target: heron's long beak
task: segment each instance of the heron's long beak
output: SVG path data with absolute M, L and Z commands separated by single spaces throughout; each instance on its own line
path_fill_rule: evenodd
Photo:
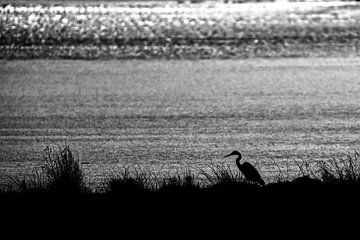
M 224 158 L 234 155 L 231 153 L 230 154 L 225 156 Z

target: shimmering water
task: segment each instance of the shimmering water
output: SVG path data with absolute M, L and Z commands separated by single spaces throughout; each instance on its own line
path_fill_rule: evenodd
M 200 166 L 212 162 L 225 162 L 235 167 L 233 159 L 223 159 L 224 155 L 235 149 L 242 151 L 246 160 L 257 165 L 265 178 L 276 174 L 275 162 L 291 172 L 299 161 L 313 161 L 335 157 L 343 157 L 360 148 L 360 58 L 274 59 L 178 61 L 44 61 L 1 61 L 0 67 L 0 178 L 3 183 L 9 175 L 16 176 L 30 173 L 33 167 L 41 164 L 43 149 L 48 145 L 57 146 L 68 143 L 81 159 L 89 181 L 94 183 L 105 176 L 112 168 L 136 164 L 147 167 L 181 171 L 190 166 Z

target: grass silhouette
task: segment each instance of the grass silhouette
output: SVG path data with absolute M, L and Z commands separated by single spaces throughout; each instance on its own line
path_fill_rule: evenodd
M 149 174 L 142 169 L 138 168 L 131 169 L 123 167 L 123 169 L 119 169 L 117 173 L 113 176 L 109 178 L 105 185 L 105 191 L 109 194 L 113 196 L 127 196 L 130 194 L 136 194 L 150 192 L 154 189 L 153 181 L 150 177 Z
M 73 204 L 96 203 L 100 202 L 104 205 L 111 203 L 117 206 L 127 206 L 131 209 L 145 209 L 145 206 L 168 206 L 169 209 L 186 204 L 200 207 L 214 205 L 236 206 L 240 204 L 255 206 L 269 205 L 290 204 L 298 206 L 302 204 L 309 206 L 315 202 L 319 202 L 352 201 L 358 200 L 357 195 L 360 191 L 360 177 L 359 154 L 341 159 L 332 159 L 317 163 L 317 170 L 312 169 L 308 166 L 302 167 L 300 176 L 295 179 L 286 179 L 282 177 L 275 181 L 262 186 L 246 180 L 239 171 L 231 169 L 229 165 L 219 163 L 215 164 L 210 164 L 205 168 L 199 168 L 181 173 L 163 175 L 141 167 L 117 169 L 115 174 L 107 179 L 101 191 L 91 191 L 86 186 L 84 179 L 84 174 L 70 147 L 66 146 L 57 150 L 48 147 L 44 151 L 44 163 L 41 171 L 36 171 L 35 177 L 27 179 L 13 179 L 11 187 L 7 190 L 0 190 L 0 202 L 4 201 L 4 205 L 16 203 L 31 202 L 38 204 L 56 204 L 61 205 L 65 202 Z
M 355 152 L 354 156 L 349 155 L 345 158 L 336 159 L 332 158 L 327 161 L 321 161 L 319 164 L 320 179 L 325 183 L 330 184 L 360 184 L 360 174 L 359 153 Z
M 57 150 L 48 146 L 44 151 L 44 161 L 40 170 L 35 170 L 34 176 L 26 179 L 12 178 L 13 185 L 8 188 L 21 193 L 35 193 L 37 192 L 61 195 L 71 195 L 84 193 L 88 191 L 84 179 L 84 175 L 79 162 L 74 156 L 70 146 L 65 146 Z

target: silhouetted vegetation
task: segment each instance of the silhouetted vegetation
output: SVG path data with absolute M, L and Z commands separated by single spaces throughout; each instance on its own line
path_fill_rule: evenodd
M 105 184 L 105 188 L 108 193 L 114 196 L 119 195 L 125 195 L 142 193 L 149 192 L 153 191 L 154 188 L 153 181 L 146 172 L 140 169 L 135 168 L 131 173 L 128 167 L 123 169 L 118 171 L 120 172 L 109 179 Z
M 44 150 L 44 162 L 40 170 L 35 170 L 33 176 L 26 179 L 12 178 L 13 185 L 8 188 L 21 193 L 34 193 L 38 192 L 55 194 L 68 195 L 81 194 L 86 192 L 87 190 L 84 179 L 84 174 L 81 168 L 78 160 L 76 160 L 69 146 L 66 146 L 58 150 L 48 147 Z
M 359 153 L 355 152 L 354 156 L 350 156 L 350 155 L 345 158 L 337 159 L 332 158 L 327 161 L 323 161 L 319 163 L 320 178 L 323 183 L 332 184 L 360 184 L 360 176 Z
M 44 164 L 40 171 L 35 171 L 35 177 L 27 179 L 13 179 L 13 184 L 6 190 L 2 189 L 0 193 L 0 200 L 11 202 L 15 200 L 38 201 L 48 203 L 56 203 L 59 199 L 97 201 L 106 200 L 117 204 L 126 203 L 129 207 L 137 204 L 161 202 L 170 205 L 175 202 L 179 203 L 183 200 L 189 203 L 199 203 L 203 201 L 213 202 L 220 200 L 224 205 L 226 201 L 255 204 L 265 200 L 269 204 L 275 202 L 295 203 L 314 201 L 327 201 L 335 199 L 355 200 L 360 188 L 360 176 L 359 157 L 358 153 L 343 159 L 332 159 L 317 163 L 317 169 L 311 169 L 307 165 L 300 170 L 300 176 L 294 179 L 283 179 L 268 183 L 263 186 L 245 179 L 239 171 L 231 169 L 229 165 L 221 164 L 211 164 L 206 168 L 199 168 L 171 175 L 164 175 L 139 167 L 118 169 L 116 174 L 108 178 L 102 191 L 90 191 L 85 185 L 84 174 L 69 145 L 57 151 L 51 148 L 46 148 L 44 154 Z

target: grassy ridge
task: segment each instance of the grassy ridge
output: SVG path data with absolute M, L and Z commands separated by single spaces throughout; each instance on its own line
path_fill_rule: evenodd
M 276 7 L 262 10 L 261 5 L 255 5 L 251 8 L 236 4 L 195 5 L 178 5 L 170 7 L 166 5 L 134 7 L 130 5 L 97 5 L 47 6 L 43 5 L 19 7 L 8 5 L 0 8 L 2 23 L 0 29 L 0 58 L 14 59 L 42 58 L 98 59 L 119 58 L 222 58 L 275 57 L 351 55 L 358 55 L 360 43 L 359 28 L 360 24 L 359 5 L 351 3 L 340 5 L 315 6 L 311 7 L 295 6 L 284 8 Z
M 44 170 L 36 179 L 16 181 L 12 189 L 0 192 L 0 208 L 5 225 L 20 228 L 31 226 L 52 229 L 72 229 L 83 232 L 85 228 L 78 228 L 93 226 L 97 228 L 104 225 L 108 228 L 114 225 L 121 235 L 133 227 L 152 226 L 165 230 L 166 226 L 173 227 L 181 226 L 186 229 L 208 223 L 215 224 L 217 230 L 220 223 L 228 227 L 231 222 L 238 224 L 243 221 L 258 225 L 278 224 L 285 221 L 294 226 L 294 220 L 305 219 L 307 224 L 314 223 L 317 227 L 319 219 L 333 221 L 334 217 L 345 222 L 356 217 L 360 198 L 360 176 L 358 155 L 341 160 L 332 160 L 321 165 L 317 177 L 313 176 L 309 177 L 304 168 L 301 176 L 294 180 L 281 180 L 261 186 L 246 181 L 239 172 L 233 171 L 225 165 L 213 165 L 210 172 L 198 171 L 203 180 L 198 181 L 198 176 L 190 172 L 169 176 L 160 176 L 153 172 L 142 169 L 123 169 L 107 181 L 102 192 L 94 192 L 84 186 L 82 171 L 69 147 L 55 151 L 47 149 Z
M 13 179 L 13 184 L 6 190 L 2 190 L 0 196 L 1 200 L 24 197 L 28 199 L 35 198 L 50 197 L 71 199 L 76 198 L 114 199 L 131 202 L 139 198 L 146 197 L 158 199 L 164 197 L 188 198 L 210 196 L 247 196 L 247 199 L 253 199 L 258 196 L 269 198 L 278 196 L 299 197 L 334 197 L 342 194 L 353 195 L 360 193 L 360 169 L 359 154 L 357 153 L 344 159 L 331 159 L 325 162 L 320 162 L 316 169 L 307 165 L 300 166 L 300 176 L 295 179 L 287 179 L 282 176 L 277 181 L 268 183 L 262 187 L 245 179 L 240 172 L 232 170 L 229 166 L 221 164 L 209 166 L 209 171 L 202 169 L 197 169 L 197 174 L 189 170 L 182 174 L 164 176 L 156 172 L 140 168 L 141 167 L 119 169 L 116 175 L 109 178 L 100 191 L 94 191 L 85 186 L 84 175 L 77 159 L 76 160 L 69 146 L 56 150 L 46 147 L 44 155 L 44 163 L 41 171 L 37 171 L 34 178 L 26 179 Z

